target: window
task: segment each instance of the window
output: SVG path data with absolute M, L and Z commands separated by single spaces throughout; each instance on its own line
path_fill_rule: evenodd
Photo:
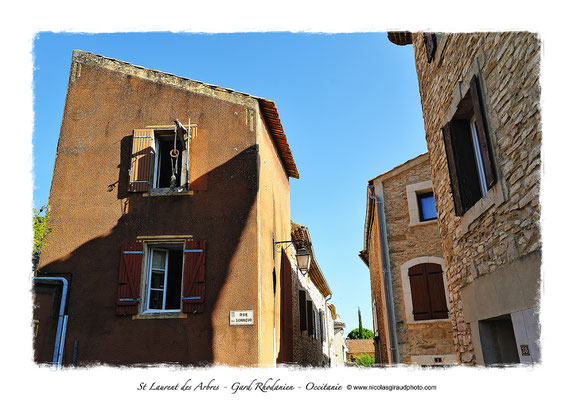
M 140 313 L 164 313 L 169 312 L 200 313 L 204 311 L 205 289 L 205 274 L 206 246 L 205 241 L 190 240 L 183 242 L 130 242 L 122 244 L 119 273 L 116 311 L 117 315 L 134 315 Z
M 437 213 L 433 191 L 432 181 L 428 180 L 412 184 L 406 186 L 406 191 L 408 203 L 408 207 L 410 216 L 410 226 L 417 225 L 421 223 L 427 223 L 437 219 Z
M 408 272 L 412 301 L 412 310 L 415 321 L 448 318 L 448 311 L 444 287 L 442 267 L 438 264 L 428 263 L 423 263 L 408 268 Z
M 436 34 L 427 32 L 425 33 L 424 34 L 424 43 L 425 45 L 428 62 L 429 63 L 431 63 L 434 58 L 437 46 L 437 39 Z
M 470 89 L 465 97 L 461 100 L 453 117 L 442 129 L 444 140 L 456 215 L 462 215 L 481 199 L 495 185 L 496 179 L 485 115 L 478 77 L 474 76 L 470 82 Z
M 169 193 L 185 191 L 189 189 L 190 139 L 196 132 L 196 125 L 191 125 L 184 127 L 177 120 L 173 126 L 164 126 L 157 128 L 134 129 L 132 139 L 132 158 L 131 156 L 129 191 L 134 192 Z
M 300 331 L 302 332 L 306 330 L 307 330 L 307 325 L 306 304 L 306 292 L 303 290 L 299 290 L 299 319 Z
M 418 194 L 417 196 L 419 215 L 420 221 L 425 221 L 432 220 L 437 218 L 437 213 L 434 196 L 433 192 Z
M 307 307 L 307 312 L 308 324 L 307 322 L 308 332 L 309 336 L 314 338 L 315 336 L 315 318 L 313 304 L 311 300 L 307 300 L 306 309 Z
M 183 264 L 183 246 L 181 245 L 156 245 L 150 246 L 148 254 L 148 275 L 146 285 L 146 302 L 145 309 L 149 311 L 167 311 L 180 310 L 181 306 L 181 295 Z

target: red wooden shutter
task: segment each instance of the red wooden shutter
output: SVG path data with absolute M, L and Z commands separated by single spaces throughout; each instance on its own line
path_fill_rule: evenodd
M 470 88 L 472 100 L 474 115 L 476 119 L 477 130 L 479 145 L 484 167 L 488 189 L 494 185 L 496 181 L 496 177 L 488 141 L 489 136 L 487 130 L 487 125 L 485 117 L 485 111 L 478 76 L 474 75 L 470 82 Z
M 306 304 L 306 292 L 302 290 L 299 290 L 299 314 L 300 330 L 301 332 L 306 330 L 307 328 Z
M 206 242 L 203 240 L 187 240 L 185 244 L 184 257 L 183 291 L 182 302 L 182 311 L 185 313 L 200 313 L 204 312 L 205 294 L 205 275 L 206 253 Z
M 460 191 L 457 167 L 456 166 L 454 149 L 452 137 L 452 129 L 451 122 L 448 122 L 442 129 L 447 161 L 449 171 L 451 188 L 453 197 L 455 210 L 455 214 L 459 216 L 463 214 L 462 207 L 461 193 Z
M 139 295 L 140 290 L 141 268 L 143 256 L 143 243 L 139 242 L 127 242 L 122 244 L 121 249 L 120 268 L 119 273 L 117 297 L 116 308 L 116 314 L 121 315 L 133 315 L 138 313 L 140 300 Z
M 428 288 L 430 298 L 431 312 L 431 319 L 441 319 L 448 318 L 448 311 L 443 279 L 442 267 L 437 264 L 426 264 L 426 268 Z
M 410 282 L 413 308 L 414 320 L 424 320 L 431 319 L 431 310 L 428 290 L 425 273 L 425 264 L 420 264 L 413 267 L 409 268 L 408 273 Z
M 130 171 L 130 180 L 128 190 L 131 192 L 147 192 L 151 186 L 151 181 L 153 177 L 153 173 L 155 153 L 154 131 L 151 129 L 136 129 L 133 131 L 132 144 L 132 151 Z

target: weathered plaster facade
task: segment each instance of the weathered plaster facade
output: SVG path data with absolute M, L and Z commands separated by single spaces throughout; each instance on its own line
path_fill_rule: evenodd
M 434 59 L 429 63 L 423 33 L 411 34 L 413 45 L 434 189 L 449 291 L 455 347 L 460 362 L 467 364 L 487 364 L 487 351 L 482 347 L 487 341 L 484 323 L 503 316 L 511 316 L 520 362 L 539 362 L 538 300 L 541 258 L 540 214 L 539 194 L 541 169 L 541 126 L 539 72 L 541 43 L 536 35 L 525 32 L 493 33 L 438 34 Z M 462 215 L 456 215 L 442 129 L 452 118 L 461 100 L 466 94 L 473 75 L 479 79 L 497 182 L 484 197 Z
M 280 324 L 282 299 L 286 295 L 274 281 L 281 276 L 282 258 L 273 247 L 273 238 L 291 239 L 289 178 L 298 176 L 274 103 L 264 99 L 81 51 L 74 51 L 50 195 L 52 233 L 41 259 L 39 275 L 66 277 L 69 282 L 69 295 L 66 308 L 68 319 L 62 364 L 86 365 L 97 362 L 113 364 L 159 363 L 273 366 L 284 341 Z M 144 307 L 146 270 L 142 266 L 140 298 L 136 299 L 136 315 L 118 315 L 118 280 L 123 242 L 138 243 L 145 250 L 158 241 L 183 248 L 184 240 L 200 240 L 206 243 L 204 312 L 148 313 Z M 176 193 L 133 192 L 130 188 L 130 172 L 133 168 L 135 129 L 166 126 L 173 131 L 175 119 L 197 128 L 190 140 L 189 167 L 189 186 Z M 54 346 L 41 339 L 48 324 L 39 323 L 36 347 L 37 362 L 49 362 Z M 231 310 L 253 310 L 253 325 L 230 326 Z M 158 343 L 157 337 L 170 338 Z

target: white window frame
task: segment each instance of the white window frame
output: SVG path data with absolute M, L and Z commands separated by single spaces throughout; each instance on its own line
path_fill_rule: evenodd
M 428 180 L 426 181 L 420 182 L 406 186 L 406 190 L 410 220 L 409 226 L 423 225 L 437 222 L 437 218 L 435 219 L 420 221 L 420 212 L 418 202 L 418 195 L 429 193 L 431 192 L 434 193 L 432 181 Z
M 478 136 L 475 116 L 473 116 L 470 121 L 471 136 L 474 154 L 476 162 L 476 169 L 478 177 L 481 194 L 482 199 L 486 194 L 488 190 L 487 186 L 484 166 L 482 157 L 480 147 Z
M 183 256 L 181 267 L 180 298 L 182 295 L 183 289 L 185 254 L 184 249 L 184 242 L 173 242 L 153 242 L 145 244 L 145 259 L 144 270 L 143 272 L 145 275 L 143 291 L 145 298 L 143 310 L 142 314 L 179 314 L 182 312 L 181 299 L 180 300 L 178 309 L 165 309 L 166 299 L 167 284 L 169 257 L 169 248 L 178 247 L 180 246 Z M 154 250 L 159 250 L 168 252 L 167 253 L 165 261 L 165 270 L 163 294 L 163 300 L 162 309 L 155 309 L 149 308 L 150 299 L 152 290 L 156 290 L 151 288 L 152 266 L 152 259 Z

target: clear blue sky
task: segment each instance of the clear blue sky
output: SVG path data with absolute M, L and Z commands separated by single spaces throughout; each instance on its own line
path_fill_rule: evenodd
M 385 33 L 321 34 L 268 33 L 218 34 L 133 33 L 129 34 L 67 34 L 39 33 L 34 43 L 34 203 L 36 207 L 47 203 L 65 98 L 72 50 L 79 49 L 262 97 L 275 101 L 300 174 L 300 180 L 291 179 L 291 211 L 293 220 L 309 228 L 318 261 L 333 292 L 332 300 L 347 327 L 346 333 L 358 326 L 357 307 L 361 307 L 364 327 L 372 328 L 369 272 L 357 255 L 363 247 L 367 181 L 401 163 L 426 151 L 426 147 L 412 46 L 395 46 L 388 41 Z

